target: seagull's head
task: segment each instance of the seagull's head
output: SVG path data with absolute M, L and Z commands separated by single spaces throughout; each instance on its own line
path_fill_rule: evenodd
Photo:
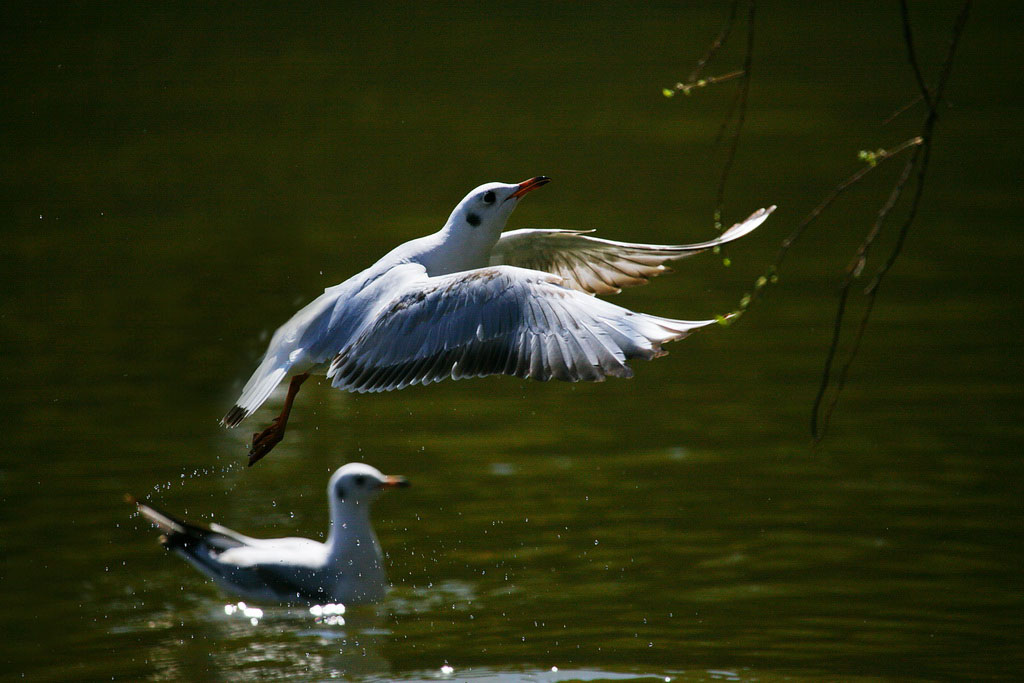
M 531 191 L 550 182 L 550 178 L 543 176 L 537 176 L 516 184 L 511 184 L 494 182 L 481 185 L 470 192 L 456 207 L 449 218 L 447 226 L 452 229 L 471 234 L 491 235 L 496 239 L 504 228 L 508 218 L 522 197 Z
M 408 480 L 401 476 L 391 475 L 385 475 L 374 467 L 361 463 L 349 463 L 340 468 L 332 475 L 328 487 L 328 496 L 333 506 L 339 504 L 368 504 L 378 496 L 384 489 L 410 486 Z

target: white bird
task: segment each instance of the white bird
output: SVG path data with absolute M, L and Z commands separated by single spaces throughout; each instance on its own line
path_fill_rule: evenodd
M 283 436 L 295 395 L 311 372 L 325 373 L 337 389 L 359 392 L 386 391 L 443 380 L 501 374 L 541 380 L 602 381 L 606 376 L 631 377 L 628 359 L 664 356 L 662 346 L 716 320 L 684 321 L 636 313 L 591 296 L 618 292 L 623 287 L 642 284 L 667 270 L 664 263 L 716 247 L 748 234 L 760 225 L 776 207 L 759 210 L 709 242 L 671 246 L 619 242 L 587 236 L 587 231 L 528 229 L 501 232 L 522 196 L 550 181 L 542 175 L 517 184 L 489 183 L 474 189 L 457 205 L 439 232 L 401 244 L 364 271 L 327 290 L 276 331 L 261 362 L 221 423 L 232 428 L 251 415 L 286 377 L 292 376 L 283 409 L 272 425 L 254 437 L 248 460 L 251 465 L 269 452 Z
M 388 587 L 382 552 L 369 520 L 369 506 L 383 489 L 410 485 L 404 477 L 384 475 L 374 467 L 360 463 L 349 463 L 336 471 L 331 478 L 327 490 L 330 506 L 330 531 L 325 543 L 298 537 L 266 539 L 251 538 L 215 523 L 207 529 L 185 522 L 128 496 L 127 501 L 136 505 L 139 512 L 162 531 L 161 544 L 180 555 L 225 591 L 251 600 L 290 603 L 331 603 L 354 604 L 374 602 L 384 597 Z

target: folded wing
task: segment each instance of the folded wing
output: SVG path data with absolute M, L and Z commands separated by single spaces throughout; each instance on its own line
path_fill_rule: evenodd
M 423 271 L 418 278 L 406 278 L 402 288 L 333 360 L 327 374 L 335 387 L 356 392 L 379 392 L 443 380 L 501 374 L 541 380 L 600 381 L 607 376 L 631 377 L 632 373 L 625 361 L 634 358 L 653 358 L 664 354 L 661 344 L 685 337 L 692 330 L 716 321 L 682 321 L 635 313 L 565 286 L 562 276 L 507 266 L 496 266 L 431 278 Z
M 126 496 L 127 502 L 136 506 L 139 513 L 162 531 L 161 544 L 170 549 L 179 549 L 190 551 L 202 546 L 212 552 L 217 553 L 246 545 L 241 536 L 223 526 L 219 530 L 203 528 L 187 522 L 140 501 L 131 496 Z
M 744 221 L 733 226 L 714 239 L 706 242 L 686 245 L 660 245 L 620 242 L 588 236 L 588 231 L 537 229 L 522 229 L 503 233 L 492 251 L 490 265 L 507 265 L 553 273 L 565 279 L 566 285 L 591 294 L 615 294 L 625 287 L 645 284 L 652 278 L 667 271 L 665 262 L 686 257 L 732 241 L 750 233 L 765 221 L 776 207 L 771 206 L 755 212 Z

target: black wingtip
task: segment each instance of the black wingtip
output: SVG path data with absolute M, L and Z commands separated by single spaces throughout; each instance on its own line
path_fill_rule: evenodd
M 186 534 L 178 533 L 163 533 L 158 538 L 158 543 L 167 550 L 181 549 L 186 550 L 196 546 L 200 539 L 191 537 Z
M 231 409 L 220 421 L 221 425 L 227 428 L 233 428 L 242 422 L 249 414 L 245 409 L 235 404 Z

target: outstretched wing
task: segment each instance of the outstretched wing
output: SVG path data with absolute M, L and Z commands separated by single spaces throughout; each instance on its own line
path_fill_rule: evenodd
M 565 286 L 561 276 L 509 266 L 496 266 L 429 278 L 424 270 L 418 278 L 407 278 L 394 296 L 334 358 L 327 374 L 335 387 L 356 392 L 379 392 L 438 381 L 501 374 L 545 380 L 552 378 L 567 381 L 601 381 L 608 375 L 626 377 L 633 375 L 625 361 L 634 358 L 653 358 L 664 354 L 661 344 L 685 337 L 692 330 L 716 321 L 682 321 L 635 313 Z
M 771 206 L 755 212 L 744 221 L 733 226 L 714 239 L 706 242 L 686 245 L 660 245 L 620 242 L 588 236 L 588 231 L 537 229 L 522 229 L 503 233 L 491 253 L 490 265 L 508 265 L 553 273 L 564 278 L 568 286 L 593 294 L 616 294 L 624 287 L 645 284 L 649 279 L 667 271 L 664 262 L 683 258 L 728 243 L 751 232 L 764 222 L 776 207 Z
M 378 273 L 363 273 L 337 286 L 326 289 L 323 294 L 298 312 L 275 332 L 261 362 L 244 387 L 240 396 L 221 422 L 225 427 L 234 427 L 254 412 L 267 399 L 278 384 L 289 374 L 308 369 L 330 361 L 337 353 L 364 324 L 367 319 L 372 319 L 381 304 L 387 302 L 392 291 L 399 290 L 406 279 L 419 277 L 424 269 L 417 264 L 402 264 Z

